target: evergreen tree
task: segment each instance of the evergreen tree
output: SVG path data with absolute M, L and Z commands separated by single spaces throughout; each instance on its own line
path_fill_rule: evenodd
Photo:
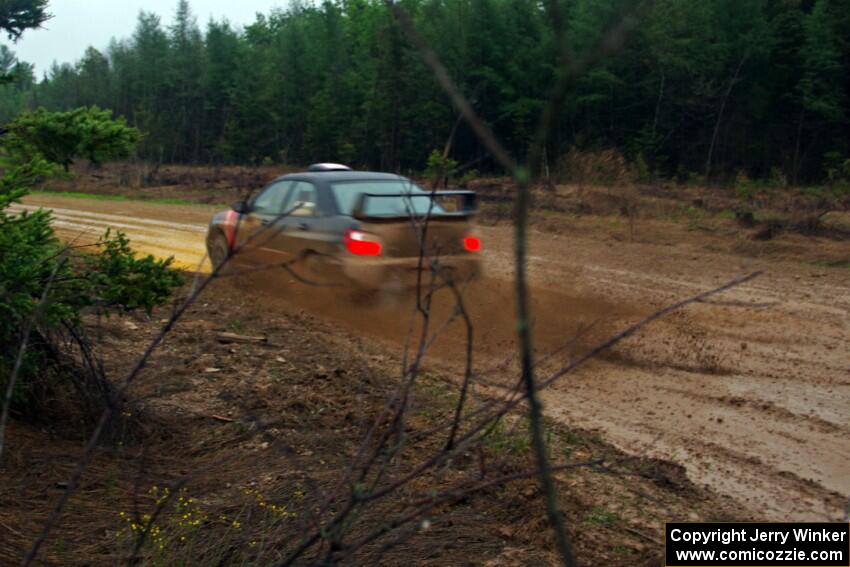
M 0 118 L 9 119 L 23 109 L 69 110 L 85 104 L 109 108 L 145 133 L 139 152 L 147 159 L 188 163 L 232 163 L 344 161 L 358 166 L 394 170 L 421 169 L 434 148 L 441 153 L 451 137 L 451 159 L 494 167 L 482 145 L 463 122 L 382 0 L 293 1 L 288 8 L 261 15 L 243 30 L 212 20 L 200 31 L 187 0 L 178 1 L 173 25 L 165 29 L 158 16 L 142 12 L 131 38 L 113 41 L 103 53 L 91 48 L 76 65 L 55 65 L 39 83 L 34 80 L 31 66 L 16 61 L 10 50 L 0 51 L 0 73 L 16 76 L 0 88 Z M 826 174 L 823 155 L 850 157 L 850 64 L 850 0 L 654 0 L 622 49 L 585 74 L 567 99 L 546 150 L 551 164 L 572 147 L 583 149 L 611 148 L 664 176 L 705 175 L 718 181 L 742 171 L 755 178 L 778 169 L 797 182 L 822 180 Z M 564 47 L 573 60 L 595 47 L 601 35 L 620 18 L 627 1 L 575 0 L 532 2 L 525 0 L 402 0 L 401 4 L 481 116 L 517 157 L 527 154 L 539 114 L 555 84 Z M 38 0 L 16 0 L 43 6 Z

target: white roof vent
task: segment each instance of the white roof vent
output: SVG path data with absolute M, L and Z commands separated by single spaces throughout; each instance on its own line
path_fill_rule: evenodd
M 341 164 L 333 163 L 319 163 L 311 165 L 308 169 L 308 171 L 313 172 L 322 172 L 345 171 L 351 171 L 350 167 Z

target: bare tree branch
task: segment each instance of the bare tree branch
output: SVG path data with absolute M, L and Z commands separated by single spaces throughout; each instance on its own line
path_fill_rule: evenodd
M 2 410 L 0 414 L 0 464 L 2 461 L 6 425 L 9 417 L 13 395 L 28 346 L 33 328 L 43 313 L 47 305 L 49 292 L 58 271 L 67 262 L 67 247 L 58 257 L 45 284 L 39 301 L 27 319 L 22 330 L 22 336 L 11 375 L 9 376 L 4 398 Z
M 438 82 L 464 116 L 482 143 L 514 178 L 517 184 L 517 195 L 515 205 L 515 282 L 517 309 L 517 328 L 520 354 L 521 374 L 529 404 L 530 431 L 540 475 L 549 520 L 554 532 L 558 549 L 565 566 L 574 567 L 576 563 L 562 517 L 557 507 L 554 483 L 551 477 L 542 430 L 542 409 L 536 393 L 529 307 L 529 295 L 526 273 L 526 254 L 528 211 L 530 200 L 530 172 L 537 170 L 563 100 L 580 76 L 588 69 L 619 48 L 631 21 L 627 15 L 602 36 L 597 46 L 571 65 L 567 64 L 541 116 L 528 161 L 528 167 L 519 166 L 499 142 L 489 127 L 477 116 L 469 103 L 458 90 L 445 67 L 424 39 L 415 29 L 406 11 L 391 0 L 386 0 L 408 37 L 419 50 L 424 61 L 432 70 Z M 562 41 L 560 10 L 550 5 L 555 17 L 556 33 L 561 45 Z
M 146 366 L 150 357 L 186 312 L 209 285 L 218 278 L 234 256 L 246 246 L 252 244 L 254 240 L 272 230 L 277 224 L 273 222 L 258 232 L 253 234 L 239 247 L 231 247 L 227 258 L 206 278 L 197 285 L 183 302 L 174 311 L 161 330 L 153 339 L 114 393 L 113 402 L 122 399 L 126 391 Z M 106 406 L 86 444 L 83 454 L 72 473 L 66 487 L 27 554 L 22 561 L 22 566 L 26 567 L 32 564 L 55 524 L 59 521 L 60 516 L 72 494 L 76 491 L 83 474 L 92 458 L 107 424 L 115 411 L 115 403 L 111 403 Z M 297 204 L 293 208 L 280 214 L 276 220 L 286 217 L 301 205 Z

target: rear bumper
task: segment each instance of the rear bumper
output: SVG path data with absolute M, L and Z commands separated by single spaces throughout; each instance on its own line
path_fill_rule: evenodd
M 370 258 L 348 257 L 341 261 L 342 273 L 360 287 L 368 289 L 415 289 L 420 282 L 423 287 L 429 286 L 435 271 L 439 274 L 434 281 L 440 284 L 447 280 L 461 283 L 478 279 L 483 275 L 481 257 L 470 255 L 468 256 L 452 256 L 435 260 L 433 267 L 427 259 L 423 259 L 420 278 L 419 258 Z

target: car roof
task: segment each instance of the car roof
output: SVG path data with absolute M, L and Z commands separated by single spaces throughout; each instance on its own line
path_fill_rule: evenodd
M 388 181 L 407 180 L 407 178 L 396 174 L 388 173 L 365 171 L 321 171 L 317 172 L 302 172 L 284 175 L 274 181 L 294 180 L 313 181 L 323 183 L 327 183 L 351 181 L 362 181 L 373 180 Z

